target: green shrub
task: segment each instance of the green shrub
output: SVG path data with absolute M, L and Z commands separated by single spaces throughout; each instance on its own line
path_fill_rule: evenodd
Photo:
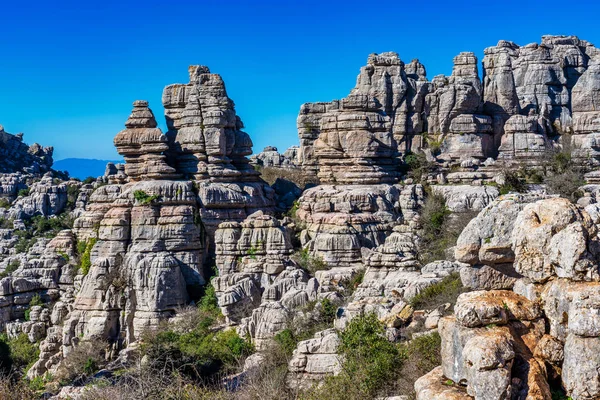
M 24 197 L 28 196 L 30 192 L 29 188 L 24 188 L 26 189 L 20 189 L 18 192 L 18 197 Z
M 2 208 L 6 209 L 10 208 L 11 202 L 4 198 L 0 198 L 0 208 Z
M 32 246 L 33 246 L 38 239 L 34 238 L 30 232 L 25 230 L 20 230 L 15 232 L 14 230 L 13 235 L 18 238 L 17 242 L 15 244 L 14 248 L 16 253 L 27 253 Z
M 40 306 L 44 304 L 39 294 L 35 294 L 32 298 L 29 304 L 30 307 L 35 306 Z
M 403 393 L 413 398 L 415 397 L 414 386 L 415 381 L 432 370 L 432 369 L 441 364 L 441 339 L 438 333 L 435 332 L 430 334 L 418 337 L 414 339 L 399 345 L 400 352 L 402 353 L 404 360 L 394 386 L 394 392 Z M 454 385 L 454 382 L 450 380 L 443 383 L 446 385 Z
M 74 185 L 71 185 L 67 186 L 67 206 L 66 204 L 67 209 L 72 210 L 75 208 L 76 202 L 79 196 L 80 190 L 79 186 Z
M 423 289 L 421 292 L 411 299 L 410 303 L 413 308 L 433 308 L 443 304 L 449 303 L 454 304 L 458 296 L 465 291 L 458 273 L 452 273 L 444 278 L 440 281 Z
M 85 243 L 85 247 L 83 252 L 80 257 L 79 268 L 83 274 L 83 275 L 87 275 L 91 267 L 91 252 L 93 248 L 97 241 L 97 238 L 89 238 Z M 81 248 L 78 242 L 78 250 L 82 249 Z
M 148 205 L 152 203 L 158 199 L 160 197 L 157 195 L 149 195 L 145 192 L 142 190 L 138 190 L 134 191 L 134 196 L 135 200 L 139 202 L 142 205 Z
M 274 339 L 281 347 L 288 356 L 291 356 L 294 350 L 296 349 L 298 342 L 292 330 L 287 328 L 280 332 L 275 335 Z
M 14 225 L 12 220 L 4 218 L 0 218 L 0 229 L 13 229 Z
M 86 178 L 81 182 L 84 184 L 90 184 L 96 181 L 96 178 L 90 176 Z
M 336 317 L 338 307 L 330 300 L 327 298 L 325 298 L 320 301 L 320 317 L 322 322 L 329 324 L 333 324 Z
M 408 174 L 408 176 L 414 179 L 418 182 L 420 182 L 429 174 L 435 171 L 437 167 L 436 163 L 427 161 L 425 154 L 419 153 L 407 152 L 404 158 L 404 163 L 402 167 L 402 171 Z
M 502 196 L 511 192 L 523 193 L 527 191 L 527 185 L 526 180 L 523 176 L 523 171 L 516 170 L 512 169 L 505 169 L 503 172 L 504 179 L 504 183 L 499 187 L 499 192 Z
M 8 345 L 9 349 L 10 363 L 13 369 L 19 371 L 25 371 L 31 367 L 37 360 L 39 356 L 39 345 L 30 343 L 30 342 L 26 334 L 22 333 L 15 338 L 8 340 L 4 335 L 0 340 L 4 341 Z
M 198 309 L 203 312 L 212 317 L 216 320 L 222 318 L 222 314 L 218 304 L 217 298 L 214 286 L 208 284 L 205 288 L 204 294 L 198 303 Z
M 391 386 L 397 377 L 404 358 L 398 347 L 390 342 L 385 338 L 383 325 L 373 313 L 353 318 L 344 331 L 340 333 L 341 344 L 338 350 L 343 359 L 341 373 L 336 376 L 328 376 L 320 387 L 309 390 L 304 396 L 308 399 L 356 400 L 371 399 L 385 393 L 386 387 Z
M 20 267 L 20 260 L 16 259 L 15 259 L 8 264 L 5 270 L 0 273 L 0 279 L 2 279 L 10 275 Z
M 317 271 L 324 270 L 328 270 L 328 265 L 322 258 L 318 256 L 312 256 L 308 248 L 304 248 L 295 253 L 294 258 L 301 268 L 313 276 Z

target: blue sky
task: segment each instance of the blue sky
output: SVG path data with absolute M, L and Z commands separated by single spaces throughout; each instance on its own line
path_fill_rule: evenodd
M 267 145 L 275 145 L 281 150 L 298 142 L 295 123 L 300 104 L 311 101 L 327 101 L 346 96 L 353 86 L 360 68 L 372 52 L 397 51 L 405 62 L 417 57 L 426 65 L 428 77 L 451 72 L 453 57 L 461 51 L 474 51 L 481 58 L 485 47 L 495 45 L 500 38 L 523 44 L 539 41 L 543 34 L 574 34 L 600 46 L 600 31 L 596 20 L 600 5 L 591 1 L 578 1 L 571 6 L 563 1 L 505 1 L 501 2 L 395 1 L 384 2 L 354 1 L 175 1 L 58 1 L 3 2 L 0 80 L 0 123 L 11 133 L 25 132 L 25 142 L 55 146 L 55 160 L 71 157 L 119 159 L 112 145 L 113 136 L 122 128 L 135 99 L 147 99 L 164 130 L 161 90 L 169 83 L 187 83 L 187 65 L 203 64 L 223 76 L 229 93 L 258 151 Z

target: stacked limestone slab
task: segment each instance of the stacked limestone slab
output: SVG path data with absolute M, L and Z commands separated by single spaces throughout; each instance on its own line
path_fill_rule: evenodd
M 200 214 L 211 240 L 220 222 L 226 220 L 242 221 L 249 215 L 260 210 L 268 212 L 272 211 L 275 203 L 275 192 L 259 178 L 259 174 L 251 165 L 247 156 L 252 154 L 252 142 L 248 134 L 242 131 L 243 123 L 236 114 L 233 101 L 228 98 L 224 83 L 220 75 L 211 73 L 207 66 L 189 66 L 190 83 L 186 84 L 172 84 L 164 89 L 162 98 L 168 127 L 169 151 L 170 162 L 184 177 L 195 180 L 201 206 Z
M 212 281 L 216 291 L 219 304 L 228 324 L 236 326 L 241 336 L 250 336 L 259 350 L 268 348 L 274 335 L 284 329 L 294 312 L 317 298 L 319 285 L 316 279 L 309 276 L 307 272 L 300 268 L 292 256 L 293 251 L 292 240 L 293 231 L 289 219 L 280 221 L 273 217 L 257 211 L 241 223 L 233 222 L 222 222 L 216 232 L 216 263 L 219 273 Z
M 350 112 L 345 103 L 359 96 L 366 96 L 361 111 L 379 113 L 383 118 L 371 127 L 391 132 L 399 155 L 429 147 L 435 153 L 429 157 L 445 172 L 453 166 L 463 182 L 490 181 L 503 165 L 518 163 L 541 164 L 549 152 L 561 148 L 570 149 L 578 162 L 588 167 L 598 165 L 598 114 L 596 100 L 600 78 L 598 71 L 599 50 L 591 44 L 574 36 L 544 36 L 541 42 L 520 46 L 512 42 L 502 40 L 495 46 L 485 49 L 480 80 L 477 57 L 472 52 L 462 52 L 454 58 L 453 69 L 451 76 L 437 76 L 427 82 L 424 66 L 417 61 L 405 65 L 395 53 L 370 54 L 366 67 L 361 68 L 356 86 L 346 99 L 325 103 L 306 103 L 301 108 L 297 123 L 300 140 L 300 162 L 306 176 L 328 180 L 332 176 L 330 162 L 335 156 L 343 159 L 346 150 L 343 140 L 336 139 L 351 125 L 346 120 L 341 127 L 338 119 L 330 116 Z M 353 165 L 365 165 L 352 155 L 353 160 L 338 161 L 351 171 Z M 337 143 L 319 157 L 317 143 Z M 343 183 L 359 183 L 362 177 L 349 174 Z M 363 157 L 372 159 L 368 148 L 364 146 Z M 498 164 L 486 162 L 489 158 L 500 160 Z M 332 122 L 336 130 L 332 139 Z M 360 117 L 352 123 L 358 126 Z
M 255 181 L 258 173 L 250 166 L 246 156 L 252 154 L 252 142 L 247 133 L 242 131 L 243 124 L 235 112 L 233 101 L 228 98 L 223 79 L 217 74 L 211 74 L 207 66 L 189 66 L 190 83 L 186 84 L 176 84 L 167 86 L 162 94 L 169 131 L 170 151 L 178 171 L 197 180 L 217 182 L 230 182 L 236 179 L 247 181 Z
M 458 297 L 454 316 L 443 318 L 438 329 L 442 338 L 442 366 L 416 382 L 417 399 L 494 399 L 524 398 L 550 399 L 559 384 L 573 400 L 598 398 L 600 394 L 600 361 L 596 355 L 600 336 L 595 323 L 598 306 L 600 243 L 598 236 L 597 205 L 593 204 L 584 209 L 560 198 L 537 199 L 523 196 L 503 196 L 485 209 L 467 227 L 459 239 L 456 250 L 456 257 L 471 264 L 461 276 L 474 291 Z
M 170 179 L 178 177 L 174 168 L 167 165 L 165 152 L 169 149 L 167 138 L 157 126 L 155 118 L 146 101 L 137 100 L 133 104 L 133 110 L 125 124 L 126 129 L 118 133 L 114 139 L 114 143 L 118 153 L 125 157 L 125 173 L 131 181 L 136 181 L 152 179 Z

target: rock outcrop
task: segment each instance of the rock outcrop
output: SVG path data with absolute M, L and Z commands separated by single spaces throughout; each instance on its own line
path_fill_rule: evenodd
M 556 149 L 569 149 L 579 164 L 588 167 L 598 165 L 598 112 L 595 102 L 598 95 L 600 51 L 590 43 L 573 36 L 544 36 L 541 43 L 521 46 L 506 40 L 484 50 L 483 81 L 479 76 L 476 56 L 470 52 L 463 52 L 455 57 L 451 76 L 437 76 L 427 82 L 424 66 L 415 60 L 406 66 L 395 53 L 372 54 L 358 76 L 357 83 L 348 98 L 327 103 L 307 103 L 302 105 L 297 123 L 300 140 L 300 160 L 304 174 L 321 179 L 322 183 L 331 182 L 333 165 L 346 165 L 347 177 L 358 183 L 362 178 L 351 174 L 352 167 L 378 164 L 369 146 L 359 155 L 354 155 L 344 138 L 344 131 L 362 129 L 359 125 L 368 126 L 367 130 L 391 133 L 394 143 L 384 140 L 386 151 L 389 145 L 400 154 L 429 148 L 430 159 L 448 175 L 460 173 L 463 182 L 490 180 L 502 165 L 524 162 L 535 165 L 544 162 L 544 157 Z M 490 158 L 502 161 L 493 168 L 488 168 Z M 448 170 L 449 165 L 460 170 Z M 319 149 L 327 151 L 319 156 Z
M 259 153 L 250 157 L 251 163 L 259 167 L 263 167 L 267 168 L 271 167 L 276 168 L 298 168 L 299 166 L 298 158 L 299 146 L 292 146 L 286 150 L 283 154 L 279 153 L 277 148 L 272 146 L 267 146 Z
M 11 173 L 20 172 L 34 174 L 44 173 L 49 171 L 53 163 L 52 154 L 53 156 L 53 147 L 43 147 L 36 143 L 30 146 L 23 143 L 23 133 L 13 135 L 5 131 L 3 126 L 0 124 L 0 173 Z
M 133 110 L 125 124 L 126 129 L 118 133 L 114 139 L 114 143 L 117 150 L 125 159 L 125 173 L 131 181 L 136 181 L 154 179 L 172 179 L 178 177 L 174 168 L 167 165 L 165 152 L 169 149 L 167 138 L 157 126 L 155 118 L 146 101 L 137 100 L 133 104 Z
M 565 199 L 549 198 L 538 200 L 521 196 L 502 196 L 485 209 L 465 229 L 457 244 L 456 258 L 471 263 L 473 270 L 488 268 L 488 272 L 468 273 L 468 284 L 475 289 L 486 289 L 463 294 L 458 298 L 454 316 L 443 318 L 438 328 L 442 341 L 442 367 L 417 381 L 415 388 L 420 399 L 432 391 L 439 392 L 439 384 L 451 379 L 453 388 L 464 390 L 475 399 L 512 398 L 552 399 L 550 387 L 558 378 L 567 395 L 574 399 L 592 399 L 600 396 L 599 360 L 593 354 L 600 332 L 595 325 L 596 294 L 600 280 L 597 267 L 600 258 L 596 225 L 586 211 Z M 440 399 L 453 398 L 453 391 L 446 396 L 439 394 Z

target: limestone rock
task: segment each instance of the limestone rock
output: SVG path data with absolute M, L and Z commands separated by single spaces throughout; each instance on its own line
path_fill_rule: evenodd
M 315 333 L 314 338 L 299 342 L 288 365 L 288 369 L 289 373 L 287 379 L 288 385 L 297 388 L 307 388 L 322 380 L 328 375 L 337 375 L 341 370 L 341 357 L 336 353 L 340 344 L 340 340 L 336 331 L 331 329 Z
M 527 206 L 517 215 L 512 241 L 515 254 L 515 270 L 525 276 L 535 281 L 542 282 L 554 275 L 571 278 L 577 280 L 596 280 L 600 279 L 597 268 L 598 248 L 597 229 L 587 212 L 572 204 L 566 199 L 554 198 L 536 202 Z
M 23 143 L 23 133 L 13 135 L 5 131 L 3 126 L 0 124 L 0 173 L 12 173 L 21 172 L 33 174 L 42 174 L 49 171 L 53 163 L 52 154 L 53 156 L 53 147 L 43 147 L 36 143 L 30 146 Z
M 177 177 L 175 169 L 167 165 L 165 152 L 169 149 L 166 137 L 159 128 L 152 112 L 148 107 L 148 102 L 139 100 L 133 103 L 133 110 L 125 124 L 126 129 L 118 133 L 114 139 L 114 143 L 117 150 L 125 159 L 125 173 L 133 182 L 147 179 L 171 179 Z

